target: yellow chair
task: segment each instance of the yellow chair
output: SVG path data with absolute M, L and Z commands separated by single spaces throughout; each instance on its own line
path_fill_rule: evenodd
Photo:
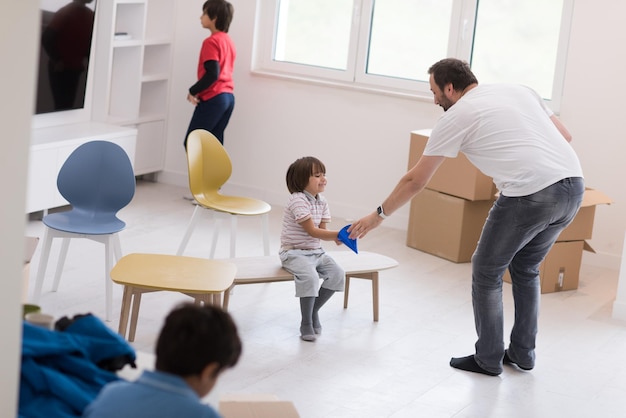
M 269 256 L 269 213 L 272 207 L 267 203 L 261 200 L 246 197 L 222 195 L 219 190 L 230 178 L 232 171 L 232 165 L 229 155 L 216 137 L 206 130 L 198 129 L 193 131 L 188 135 L 187 152 L 190 190 L 197 203 L 176 255 L 182 255 L 204 208 L 212 211 L 215 226 L 213 234 L 210 258 L 214 257 L 219 232 L 220 220 L 216 215 L 221 213 L 231 215 L 230 252 L 230 257 L 235 258 L 237 216 L 261 216 L 262 221 L 264 254 Z

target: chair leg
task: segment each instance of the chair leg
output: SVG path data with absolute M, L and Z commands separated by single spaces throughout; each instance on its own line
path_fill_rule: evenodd
M 264 253 L 265 257 L 270 255 L 269 233 L 269 213 L 267 213 L 262 215 L 262 225 L 263 239 Z
M 61 275 L 63 270 L 69 247 L 70 238 L 62 238 L 62 244 L 56 268 L 53 282 L 52 291 L 55 292 L 58 290 Z
M 373 314 L 373 321 L 378 322 L 379 320 L 379 272 L 371 272 L 369 273 L 362 273 L 354 275 L 346 275 L 344 291 L 344 308 L 348 308 L 348 302 L 350 282 L 350 278 L 358 278 L 372 281 L 372 292 Z
M 141 301 L 142 293 L 141 289 L 133 289 L 133 295 L 132 299 L 133 299 L 131 315 L 129 335 L 128 341 L 133 342 L 135 338 L 136 330 L 138 319 L 138 314 L 140 306 Z
M 105 294 L 106 298 L 105 302 L 106 310 L 106 320 L 110 322 L 112 315 L 112 301 L 113 283 L 110 274 L 111 271 L 115 265 L 122 257 L 121 243 L 118 232 L 114 234 L 110 235 L 105 245 Z
M 212 214 L 214 221 L 214 228 L 212 237 L 212 241 L 209 258 L 213 259 L 215 255 L 216 248 L 219 234 L 221 226 L 221 220 L 218 213 L 212 210 L 213 214 Z
M 43 243 L 36 278 L 32 299 L 35 304 L 38 303 L 41 295 L 43 282 L 50 253 L 51 246 L 53 237 L 49 234 L 48 228 L 45 229 Z
M 231 214 L 231 221 L 230 242 L 230 258 L 234 258 L 236 253 L 236 249 L 237 227 L 237 215 Z
M 113 248 L 114 252 L 113 254 L 115 258 L 114 260 L 114 264 L 116 264 L 122 257 L 122 252 L 121 243 L 119 238 L 119 234 L 115 234 L 112 238 Z
M 191 218 L 189 222 L 183 238 L 181 242 L 177 251 L 176 255 L 182 255 L 187 245 L 192 233 L 199 218 L 200 210 L 205 210 L 198 205 L 196 205 L 193 213 Z
M 132 296 L 133 292 L 131 286 L 124 286 L 121 308 L 120 315 L 119 323 L 118 332 L 123 338 L 126 338 L 126 334 L 131 306 L 132 300 Z
M 116 249 L 115 238 L 118 234 L 113 234 L 108 237 L 104 244 L 105 246 L 105 272 L 104 276 L 105 284 L 105 321 L 111 321 L 112 313 L 112 281 L 110 278 L 110 273 L 113 268 Z
M 373 320 L 378 323 L 379 317 L 379 272 L 372 272 L 371 275 L 372 286 L 373 308 Z
M 216 293 L 212 294 L 212 299 L 211 304 L 217 307 L 222 307 L 222 302 L 223 296 L 222 298 L 222 293 Z
M 228 310 L 230 295 L 235 285 L 233 283 L 228 289 L 224 291 L 223 297 L 222 308 L 225 312 L 226 311 Z

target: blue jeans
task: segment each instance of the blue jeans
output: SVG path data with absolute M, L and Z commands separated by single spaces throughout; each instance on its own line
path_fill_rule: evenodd
M 485 222 L 477 248 L 472 257 L 472 298 L 476 331 L 478 339 L 475 345 L 475 360 L 479 366 L 488 371 L 498 373 L 502 371 L 502 362 L 504 354 L 502 280 L 504 272 L 508 268 L 511 275 L 515 312 L 514 323 L 511 333 L 508 354 L 512 361 L 526 368 L 535 367 L 535 346 L 540 298 L 540 287 L 539 266 L 564 228 L 573 220 L 581 204 L 584 192 L 584 179 L 576 177 L 562 180 L 534 194 L 521 197 L 500 196 L 494 203 Z
M 208 131 L 215 135 L 219 141 L 223 144 L 224 140 L 224 132 L 233 111 L 235 102 L 234 95 L 230 93 L 222 93 L 206 101 L 201 101 L 196 105 L 186 134 L 184 140 L 184 146 L 186 150 L 187 138 L 190 132 L 196 129 L 203 129 Z

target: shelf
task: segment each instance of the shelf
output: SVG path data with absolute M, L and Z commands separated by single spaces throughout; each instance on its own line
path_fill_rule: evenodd
M 159 80 L 155 81 L 151 81 L 142 83 L 141 88 L 141 93 L 139 109 L 139 117 L 152 114 L 166 114 L 167 110 L 168 84 L 166 80 Z
M 109 114 L 113 116 L 126 117 L 134 117 L 138 114 L 139 100 L 139 94 L 141 89 L 140 76 L 137 71 L 133 72 L 128 69 L 141 68 L 141 51 L 140 47 L 133 47 L 131 48 L 117 48 L 113 50 L 113 58 L 111 76 Z
M 106 123 L 111 124 L 118 126 L 129 127 L 136 127 L 142 124 L 151 122 L 162 121 L 166 120 L 167 114 L 165 113 L 155 113 L 149 114 L 145 114 L 135 118 L 131 118 L 111 117 L 107 119 Z
M 137 126 L 136 162 L 136 175 L 140 175 L 161 170 L 165 157 L 165 123 L 162 119 L 157 121 L 146 122 Z
M 139 149 L 135 159 L 135 167 L 138 173 L 154 172 L 163 169 L 165 146 L 165 128 L 167 124 L 172 54 L 172 42 L 176 20 L 175 16 L 177 0 L 102 0 L 100 6 L 99 23 L 101 27 L 98 46 L 98 68 L 101 75 L 94 89 L 95 94 L 94 119 L 113 124 L 135 127 L 140 131 Z M 122 32 L 128 35 L 115 40 L 115 32 Z M 159 140 L 147 139 L 159 136 Z
M 131 47 L 140 46 L 144 43 L 140 40 L 131 39 L 129 40 L 114 40 L 112 44 L 113 49 L 114 48 L 120 48 Z
M 171 45 L 155 44 L 153 45 L 145 45 L 144 50 L 143 73 L 145 77 L 156 74 L 169 74 L 170 70 Z
M 152 46 L 163 45 L 163 46 L 172 44 L 171 40 L 168 38 L 161 38 L 163 37 L 159 38 L 145 39 L 143 43 L 147 46 Z
M 134 123 L 135 125 L 139 125 L 151 122 L 163 121 L 165 120 L 167 115 L 164 113 L 156 113 L 152 114 L 147 114 L 143 115 L 135 120 Z
M 172 23 L 176 20 L 175 11 L 175 2 L 171 0 L 149 0 L 146 22 L 145 35 L 145 40 L 158 39 L 171 39 L 173 36 L 173 30 L 174 26 Z
M 168 73 L 161 73 L 159 74 L 144 75 L 141 80 L 143 84 L 144 83 L 158 81 L 166 81 L 170 78 Z
M 123 32 L 129 34 L 132 40 L 143 40 L 144 36 L 145 8 L 145 2 L 135 3 L 121 3 L 118 1 L 116 8 L 114 27 L 114 33 Z

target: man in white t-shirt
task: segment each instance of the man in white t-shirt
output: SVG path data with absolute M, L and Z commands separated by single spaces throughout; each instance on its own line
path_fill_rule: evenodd
M 445 158 L 455 158 L 460 151 L 481 171 L 492 178 L 500 193 L 489 213 L 472 259 L 472 297 L 477 336 L 474 355 L 450 359 L 450 365 L 458 369 L 494 376 L 501 374 L 503 363 L 529 370 L 535 366 L 535 345 L 540 296 L 539 266 L 563 229 L 572 221 L 580 206 L 584 192 L 584 180 L 579 160 L 570 144 L 571 135 L 536 92 L 524 86 L 503 84 L 495 85 L 480 85 L 466 62 L 450 58 L 435 63 L 428 71 L 435 103 L 445 111 L 434 127 L 422 157 L 400 180 L 392 192 L 374 212 L 353 223 L 349 230 L 351 238 L 361 238 L 423 189 Z M 515 318 L 508 347 L 504 346 L 503 323 L 502 276 L 508 268 L 511 274 L 515 311 Z

